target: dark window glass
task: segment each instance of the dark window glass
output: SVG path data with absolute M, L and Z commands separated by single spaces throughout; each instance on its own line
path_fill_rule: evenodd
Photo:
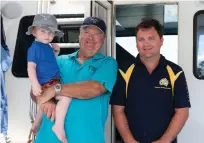
M 193 27 L 194 31 L 193 38 L 193 70 L 194 76 L 199 79 L 204 79 L 204 10 L 203 10 L 196 12 L 194 16 L 194 22 Z

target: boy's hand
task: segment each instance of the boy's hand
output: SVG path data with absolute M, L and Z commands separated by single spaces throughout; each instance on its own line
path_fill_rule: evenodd
M 53 48 L 55 55 L 55 56 L 59 55 L 60 51 L 60 46 L 59 45 L 55 43 L 51 43 L 51 47 Z
M 33 94 L 36 96 L 40 96 L 42 92 L 42 89 L 40 84 L 34 84 L 32 87 Z

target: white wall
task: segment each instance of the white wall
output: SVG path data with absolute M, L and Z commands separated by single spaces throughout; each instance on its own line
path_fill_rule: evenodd
M 204 139 L 203 135 L 204 131 L 204 93 L 204 81 L 196 79 L 193 74 L 193 17 L 195 13 L 199 10 L 203 10 L 204 8 L 204 4 L 202 4 L 197 1 L 198 2 L 192 1 L 180 1 L 179 4 L 179 44 L 178 63 L 183 67 L 187 80 L 189 91 L 191 104 L 192 106 L 190 110 L 190 116 L 188 121 L 179 136 L 179 143 L 204 143 Z
M 56 14 L 83 14 L 85 10 L 85 4 L 87 4 L 87 2 L 86 1 L 82 1 L 76 0 L 78 1 L 70 0 L 59 0 L 55 3 L 57 4 L 51 5 L 50 5 L 49 9 L 49 13 Z

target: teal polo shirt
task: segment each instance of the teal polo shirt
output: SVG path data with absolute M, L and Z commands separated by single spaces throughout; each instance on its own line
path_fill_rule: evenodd
M 89 59 L 82 64 L 77 61 L 77 57 L 78 51 L 72 54 L 59 56 L 57 59 L 61 74 L 61 83 L 64 84 L 93 80 L 98 82 L 102 84 L 107 90 L 106 92 L 101 95 L 94 98 L 84 100 L 80 99 L 73 98 L 70 104 L 68 111 L 66 115 L 64 126 L 67 138 L 69 143 L 105 143 L 104 134 L 105 124 L 108 114 L 108 109 L 110 97 L 111 93 L 116 81 L 117 75 L 117 64 L 116 60 L 111 57 L 105 56 L 100 53 L 98 53 L 93 57 Z M 38 133 L 35 143 L 61 143 L 53 132 L 52 127 L 54 123 L 44 115 L 42 124 Z

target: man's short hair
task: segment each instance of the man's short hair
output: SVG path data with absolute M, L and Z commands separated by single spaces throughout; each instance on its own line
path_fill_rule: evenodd
M 157 32 L 160 38 L 163 36 L 163 27 L 158 20 L 149 18 L 145 18 L 147 19 L 142 19 L 142 21 L 137 25 L 136 30 L 136 37 L 138 32 L 140 29 L 149 29 L 153 27 Z

